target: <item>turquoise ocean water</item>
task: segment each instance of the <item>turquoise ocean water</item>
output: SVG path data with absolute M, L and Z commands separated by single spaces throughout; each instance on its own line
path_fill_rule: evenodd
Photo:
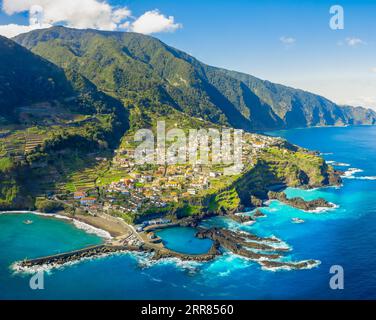
M 273 201 L 268 208 L 262 209 L 267 216 L 251 226 L 245 226 L 224 218 L 215 218 L 203 223 L 208 226 L 218 225 L 252 232 L 265 236 L 273 235 L 285 241 L 292 249 L 287 259 L 294 260 L 318 259 L 322 263 L 314 269 L 298 271 L 282 271 L 274 272 L 262 270 L 257 264 L 227 253 L 210 263 L 190 263 L 171 260 L 152 262 L 143 254 L 127 254 L 86 261 L 49 272 L 45 275 L 45 290 L 32 291 L 29 287 L 30 275 L 14 273 L 10 266 L 15 261 L 79 248 L 102 242 L 99 237 L 76 228 L 69 222 L 30 214 L 14 215 L 0 214 L 0 299 L 217 299 L 367 299 L 376 298 L 376 127 L 349 127 L 345 128 L 322 128 L 302 129 L 274 132 L 270 134 L 281 136 L 296 144 L 322 152 L 326 160 L 340 162 L 339 169 L 346 171 L 352 168 L 360 169 L 345 179 L 342 188 L 328 188 L 305 191 L 294 189 L 287 189 L 288 196 L 301 196 L 307 199 L 322 197 L 338 205 L 337 209 L 316 214 L 303 212 Z M 210 242 L 194 239 L 194 230 L 185 228 L 159 231 L 167 246 L 181 252 L 200 253 L 210 248 Z M 345 272 L 345 290 L 331 290 L 329 286 L 329 270 L 332 265 L 341 265 Z M 306 221 L 302 224 L 292 224 L 291 218 L 300 218 Z M 34 220 L 32 225 L 23 224 L 24 220 Z

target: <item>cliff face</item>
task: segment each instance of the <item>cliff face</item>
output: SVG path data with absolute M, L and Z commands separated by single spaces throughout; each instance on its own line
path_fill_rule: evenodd
M 220 72 L 241 82 L 245 88 L 255 94 L 261 103 L 268 107 L 275 115 L 277 127 L 291 128 L 302 127 L 325 126 L 364 125 L 372 125 L 376 124 L 376 114 L 373 110 L 361 107 L 342 106 L 338 105 L 323 97 L 312 93 L 262 80 L 247 74 L 221 69 L 216 69 Z
M 0 170 L 0 211 L 8 210 L 23 209 L 32 209 L 34 205 L 33 199 L 29 194 L 23 182 L 24 176 L 26 173 L 24 168 L 19 168 L 16 167 L 5 170 Z
M 24 106 L 43 101 L 62 100 L 74 95 L 73 90 L 66 78 L 63 71 L 55 65 L 29 51 L 23 47 L 8 39 L 0 36 L 0 117 L 10 118 L 14 118 L 14 112 L 16 107 Z
M 211 203 L 208 208 L 209 212 L 221 213 L 228 212 L 233 213 L 245 207 L 256 207 L 260 205 L 260 199 L 268 199 L 268 192 L 275 190 L 279 190 L 288 187 L 315 188 L 333 185 L 339 185 L 341 182 L 340 173 L 336 172 L 332 167 L 327 165 L 323 159 L 303 149 L 298 149 L 295 151 L 283 148 L 271 148 L 266 150 L 262 155 L 254 167 L 248 171 L 237 180 L 227 189 L 211 199 Z

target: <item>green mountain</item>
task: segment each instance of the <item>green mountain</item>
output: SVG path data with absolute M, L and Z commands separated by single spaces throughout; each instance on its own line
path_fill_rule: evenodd
M 0 36 L 0 116 L 11 118 L 14 116 L 15 107 L 17 107 L 48 100 L 54 100 L 69 97 L 73 95 L 73 91 L 69 83 L 66 79 L 63 71 L 51 63 L 39 56 L 33 54 L 24 48 L 12 41 Z
M 305 127 L 335 125 L 339 126 L 348 125 L 371 125 L 376 124 L 376 114 L 373 110 L 360 107 L 340 106 L 325 98 L 302 90 L 292 88 L 262 80 L 246 74 L 233 71 L 222 70 L 223 73 L 242 82 L 256 94 L 263 102 L 272 107 L 273 111 L 282 119 L 284 124 L 287 128 L 298 127 Z
M 249 130 L 282 128 L 300 126 L 338 124 L 374 124 L 376 119 L 375 112 L 361 108 L 340 107 L 323 98 L 305 92 L 276 85 L 246 75 L 208 66 L 188 55 L 166 45 L 154 38 L 132 33 L 106 32 L 55 27 L 47 30 L 40 30 L 19 36 L 15 40 L 19 43 L 0 37 L 0 157 L 0 209 L 34 209 L 37 198 L 52 194 L 66 195 L 75 190 L 93 190 L 124 177 L 124 170 L 116 164 L 116 155 L 133 143 L 134 129 L 155 127 L 157 118 L 166 120 L 168 129 L 179 126 L 185 129 L 228 125 Z M 264 160 L 254 173 L 255 183 L 261 179 L 263 185 L 280 182 L 296 185 L 297 180 L 306 183 L 308 175 L 318 181 L 322 181 L 331 169 L 321 159 L 303 152 L 304 156 L 280 143 L 279 151 L 264 155 Z M 282 159 L 277 160 L 280 153 L 286 156 Z M 241 190 L 251 190 L 247 184 Z M 289 149 L 292 153 L 290 158 L 286 158 Z M 302 174 L 300 168 L 304 168 L 307 173 Z M 244 198 L 249 198 L 249 194 L 244 193 Z
M 173 48 L 152 37 L 134 33 L 106 32 L 91 30 L 78 30 L 61 27 L 54 27 L 49 29 L 33 31 L 16 37 L 15 41 L 64 69 L 71 69 L 89 79 L 102 91 L 121 100 L 131 109 L 135 106 L 142 109 L 169 106 L 186 114 L 216 123 L 252 130 L 258 130 L 329 125 L 376 124 L 376 115 L 374 111 L 362 108 L 342 107 L 320 96 L 258 79 L 252 76 L 205 65 L 189 55 Z
M 123 131 L 127 130 L 127 113 L 120 101 L 102 92 L 89 80 L 71 68 L 63 69 L 24 48 L 13 41 L 0 36 L 0 117 L 9 124 L 22 124 L 29 125 L 33 123 L 38 125 L 47 124 L 66 125 L 68 115 L 81 115 L 86 116 L 105 115 L 112 116 L 124 125 Z
M 66 179 L 72 172 L 86 168 L 90 165 L 93 151 L 99 153 L 110 153 L 117 147 L 123 135 L 129 127 L 129 115 L 122 102 L 102 92 L 88 79 L 69 68 L 64 70 L 12 41 L 0 36 L 0 208 L 27 208 L 35 195 L 41 190 L 54 190 L 60 178 Z

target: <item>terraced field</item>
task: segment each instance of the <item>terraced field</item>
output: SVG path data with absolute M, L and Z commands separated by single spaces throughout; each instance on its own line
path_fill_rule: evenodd
M 45 140 L 45 136 L 40 135 L 31 133 L 32 134 L 27 133 L 26 135 L 25 133 L 25 141 L 24 152 L 25 154 L 30 152 L 34 150 L 37 146 L 41 146 L 42 145 L 44 140 Z
M 24 160 L 24 156 L 25 136 L 23 132 L 15 132 L 0 140 L 1 141 L 2 149 L 4 153 L 4 155 L 8 156 L 18 161 Z
M 80 190 L 85 191 L 83 190 L 88 190 L 96 187 L 96 181 L 98 177 L 98 172 L 104 169 L 96 167 L 93 168 L 89 168 L 82 171 L 75 172 L 72 174 L 68 176 L 68 182 L 63 186 L 64 185 L 60 185 L 65 189 L 69 191 L 74 192 Z
M 7 156 L 12 158 L 17 161 L 21 161 L 25 159 L 25 154 L 29 153 L 34 150 L 37 146 L 42 145 L 44 140 L 47 138 L 47 131 L 34 127 L 29 128 L 25 130 L 25 129 L 20 126 L 18 127 L 15 126 L 10 129 L 3 132 L 0 136 L 0 155 Z
M 59 194 L 81 190 L 86 190 L 95 188 L 97 185 L 97 180 L 99 176 L 101 176 L 108 170 L 109 162 L 107 161 L 96 160 L 95 157 L 88 157 L 84 159 L 77 155 L 73 154 L 63 159 L 59 159 L 48 165 L 34 169 L 36 183 L 30 186 L 33 190 L 33 194 L 37 196 L 42 196 L 49 193 Z

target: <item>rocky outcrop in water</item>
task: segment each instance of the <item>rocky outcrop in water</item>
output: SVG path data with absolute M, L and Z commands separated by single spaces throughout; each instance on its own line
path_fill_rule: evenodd
M 253 216 L 255 219 L 265 217 L 267 216 L 262 212 L 260 210 L 256 210 L 256 211 Z
M 257 197 L 253 195 L 251 195 L 251 197 L 250 202 L 253 207 L 262 207 L 263 205 L 263 201 Z
M 210 239 L 218 243 L 222 247 L 234 253 L 244 257 L 256 260 L 261 259 L 277 259 L 283 256 L 279 253 L 287 251 L 289 250 L 286 248 L 282 248 L 274 247 L 268 243 L 280 244 L 279 240 L 275 238 L 262 238 L 251 234 L 236 232 L 225 229 L 214 228 L 212 229 L 201 229 L 195 236 L 201 239 Z M 267 254 L 258 252 L 259 251 L 267 251 L 272 252 Z
M 319 208 L 333 208 L 334 206 L 333 204 L 322 198 L 309 201 L 304 200 L 304 199 L 299 197 L 293 198 L 287 198 L 286 194 L 282 192 L 274 192 L 270 191 L 268 194 L 269 199 L 272 200 L 277 200 L 295 208 L 306 211 L 314 211 L 318 209 Z
M 229 214 L 228 217 L 237 222 L 242 224 L 244 223 L 248 223 L 256 221 L 250 216 L 242 214 Z
M 221 252 L 219 249 L 219 244 L 218 242 L 214 242 L 211 248 L 208 253 L 195 255 L 179 253 L 165 248 L 154 250 L 153 260 L 157 260 L 169 258 L 176 258 L 185 261 L 191 261 L 204 262 L 213 260 L 215 257 L 221 254 Z
M 211 229 L 200 229 L 196 236 L 202 239 L 210 239 L 214 241 L 223 248 L 235 254 L 255 261 L 260 264 L 264 268 L 270 270 L 295 270 L 311 268 L 317 265 L 319 261 L 312 260 L 293 262 L 286 262 L 281 260 L 284 253 L 291 250 L 285 246 L 282 241 L 274 237 L 263 238 L 249 233 L 232 231 L 225 229 L 213 228 Z
M 318 261 L 314 260 L 306 260 L 308 261 L 295 262 L 291 262 L 267 261 L 260 261 L 259 264 L 264 268 L 270 270 L 279 270 L 277 269 L 284 270 L 294 270 L 309 269 L 314 267 L 318 265 L 319 263 Z

